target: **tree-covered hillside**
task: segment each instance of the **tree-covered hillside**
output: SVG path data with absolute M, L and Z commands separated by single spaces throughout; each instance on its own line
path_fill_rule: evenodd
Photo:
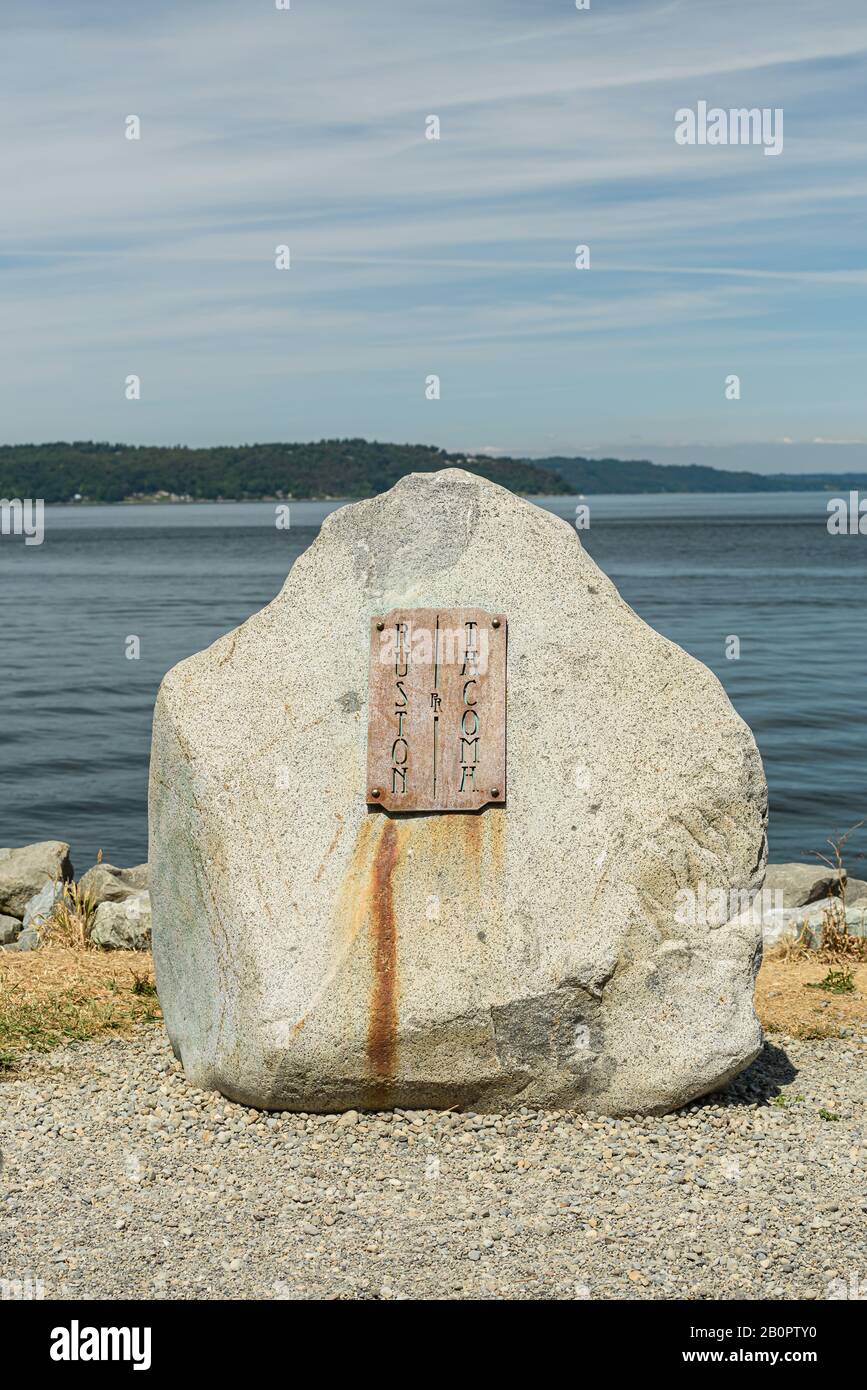
M 547 457 L 533 461 L 541 467 L 559 474 L 576 492 L 588 494 L 601 493 L 734 493 L 780 491 L 813 491 L 831 487 L 835 489 L 864 488 L 867 483 L 867 473 L 846 475 L 824 474 L 762 474 L 746 471 L 723 470 L 701 465 L 659 465 L 646 460 L 593 459 L 578 457 Z
M 368 497 L 386 489 L 407 473 L 432 471 L 457 465 L 523 494 L 571 493 L 572 488 L 561 476 L 526 461 L 509 459 L 492 460 L 450 453 L 429 446 L 385 444 L 357 439 L 297 444 L 260 444 L 248 446 L 204 448 L 132 446 L 87 442 L 0 447 L 0 497 L 38 497 L 47 502 L 66 502 L 80 497 L 91 502 L 112 502 L 161 494 L 204 499 Z
M 502 457 L 496 460 L 419 445 L 403 445 L 348 439 L 301 443 L 282 443 L 206 448 L 140 446 L 87 442 L 0 446 L 0 498 L 30 497 L 52 502 L 103 502 L 174 497 L 198 499 L 315 498 L 365 498 L 391 487 L 402 475 L 458 465 L 522 494 L 677 493 L 731 493 L 828 489 L 867 489 L 867 474 L 769 475 L 721 470 L 706 466 L 657 465 L 649 461 L 555 457 L 531 460 Z

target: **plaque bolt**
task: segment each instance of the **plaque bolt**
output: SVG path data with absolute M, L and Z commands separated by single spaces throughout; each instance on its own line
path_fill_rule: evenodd
M 377 621 L 376 628 L 378 631 L 382 631 L 384 628 L 384 623 L 381 621 Z
M 491 789 L 491 795 L 497 798 L 500 794 L 500 790 L 497 786 Z
M 371 789 L 370 795 L 372 799 L 377 799 L 380 797 L 381 793 L 380 789 L 377 786 Z
M 500 621 L 497 617 L 492 620 L 492 626 L 495 630 L 500 627 Z

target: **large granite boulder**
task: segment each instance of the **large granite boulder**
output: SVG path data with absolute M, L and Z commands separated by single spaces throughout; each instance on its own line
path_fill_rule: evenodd
M 752 999 L 762 920 L 740 909 L 763 882 L 767 791 L 755 742 L 712 673 L 637 617 L 586 553 L 569 524 L 478 477 L 452 469 L 403 478 L 390 492 L 334 512 L 267 608 L 166 675 L 155 708 L 150 788 L 150 870 L 157 983 L 170 1037 L 191 1082 L 252 1106 L 317 1111 L 370 1107 L 576 1107 L 611 1113 L 665 1111 L 724 1084 L 756 1056 L 762 1041 Z M 477 813 L 390 815 L 366 802 L 366 741 L 370 620 L 390 608 L 476 606 L 508 616 L 508 801 Z
M 69 858 L 69 845 L 62 842 L 47 841 L 16 848 L 0 848 L 0 913 L 22 920 L 29 901 L 41 892 L 47 883 L 71 878 L 73 871 Z

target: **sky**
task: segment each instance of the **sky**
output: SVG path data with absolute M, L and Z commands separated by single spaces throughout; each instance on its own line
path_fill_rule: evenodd
M 782 472 L 867 467 L 867 261 L 863 239 L 867 206 L 867 4 L 862 0 L 591 0 L 587 11 L 565 0 L 294 0 L 286 11 L 271 0 L 4 0 L 0 75 L 0 304 L 0 443 L 82 439 L 193 445 L 356 436 L 507 455 L 606 454 Z M 708 107 L 782 109 L 783 151 L 772 157 L 757 145 L 677 144 L 675 112 Z M 590 246 L 589 269 L 575 269 L 575 246 Z M 290 247 L 290 269 L 275 268 L 275 248 Z M 128 376 L 140 377 L 140 400 L 126 399 Z M 126 139 L 128 116 L 140 118 L 140 140 Z M 425 138 L 429 116 L 439 117 L 439 140 Z M 439 377 L 440 399 L 427 399 L 426 380 Z M 730 376 L 739 377 L 739 399 L 725 396 Z

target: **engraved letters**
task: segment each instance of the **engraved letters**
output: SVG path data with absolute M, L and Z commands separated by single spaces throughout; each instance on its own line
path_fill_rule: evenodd
M 505 801 L 505 717 L 507 625 L 505 617 L 474 609 L 450 610 L 398 610 L 371 620 L 367 802 L 394 811 L 477 810 L 489 803 Z
M 392 766 L 391 790 L 394 794 L 406 794 L 406 782 L 409 747 L 404 734 L 404 725 L 408 712 L 408 698 L 404 679 L 408 670 L 405 659 L 406 647 L 406 625 L 400 623 L 395 626 L 397 634 L 394 669 L 395 681 L 394 697 L 395 701 L 394 711 L 397 723 L 397 736 L 393 743 L 391 752 Z

